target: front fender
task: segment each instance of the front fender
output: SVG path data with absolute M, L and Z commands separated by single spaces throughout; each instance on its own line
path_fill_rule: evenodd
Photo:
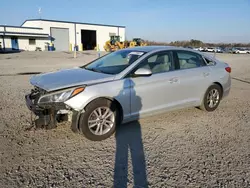
M 116 81 L 99 84 L 95 85 L 87 86 L 84 91 L 70 99 L 65 102 L 65 104 L 73 109 L 73 110 L 78 111 L 84 112 L 85 107 L 92 101 L 98 98 L 105 98 L 114 99 L 118 101 L 123 109 L 124 115 L 129 115 L 130 111 L 130 82 L 125 80 L 116 80 Z

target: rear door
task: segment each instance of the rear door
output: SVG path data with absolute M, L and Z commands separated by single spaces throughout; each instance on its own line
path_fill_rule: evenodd
M 182 50 L 175 50 L 177 51 L 173 51 L 173 52 L 175 59 L 178 74 L 180 85 L 179 90 L 176 92 L 181 93 L 183 94 L 179 96 L 179 102 L 182 104 L 199 105 L 207 88 L 211 85 L 211 70 L 209 66 L 208 67 L 206 63 L 201 55 L 197 53 L 189 51 Z

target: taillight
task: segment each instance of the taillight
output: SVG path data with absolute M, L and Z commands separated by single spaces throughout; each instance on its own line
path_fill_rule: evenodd
M 229 73 L 231 73 L 231 67 L 226 67 L 225 70 Z

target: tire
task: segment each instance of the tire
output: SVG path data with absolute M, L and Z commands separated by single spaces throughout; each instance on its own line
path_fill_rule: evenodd
M 89 104 L 87 106 L 85 109 L 85 112 L 81 114 L 79 121 L 79 129 L 82 134 L 88 139 L 94 141 L 99 141 L 104 140 L 110 137 L 115 131 L 119 116 L 117 108 L 115 103 L 110 100 L 109 100 L 101 98 L 93 101 Z M 100 125 L 104 128 L 101 129 L 107 128 L 108 129 L 109 129 L 106 133 L 98 135 L 93 132 L 97 131 L 93 129 L 98 129 L 99 125 L 95 126 L 92 128 L 89 127 L 89 119 L 90 118 L 95 115 L 94 111 L 99 113 L 98 109 L 100 109 L 100 107 L 103 111 L 101 112 L 105 113 L 104 111 L 108 109 L 109 109 L 112 114 L 113 112 L 113 124 L 111 128 L 110 127 L 108 128 L 107 127 L 106 125 Z M 97 120 L 99 123 L 103 123 L 101 122 L 99 121 L 105 121 L 104 123 L 110 120 L 103 119 L 105 120 Z M 91 121 L 97 121 L 95 120 L 90 120 Z
M 218 84 L 214 84 L 210 86 L 207 90 L 203 98 L 202 105 L 201 103 L 200 109 L 205 111 L 210 112 L 214 111 L 219 106 L 222 96 L 222 90 L 221 86 L 218 85 Z M 211 95 L 211 93 L 209 93 L 214 91 L 217 91 L 218 93 L 218 98 L 214 99 L 217 101 L 215 105 L 214 103 L 214 106 L 210 106 L 208 103 L 208 97 L 209 99 Z M 212 102 L 211 101 L 209 102 L 210 103 Z

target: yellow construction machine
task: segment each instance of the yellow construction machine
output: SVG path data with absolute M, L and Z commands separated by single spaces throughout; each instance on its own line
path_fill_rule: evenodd
M 144 42 L 145 41 L 140 38 L 132 38 L 134 39 L 130 42 L 129 43 L 129 47 L 142 46 L 147 46 L 147 44 L 148 43 Z
M 125 48 L 128 47 L 125 44 L 125 42 L 120 42 L 120 36 L 110 36 L 110 40 L 105 43 L 104 47 L 105 51 L 110 52 Z
M 133 38 L 133 40 L 131 41 L 120 42 L 120 36 L 110 36 L 110 40 L 105 43 L 104 47 L 105 51 L 110 52 L 130 47 L 141 46 L 147 46 L 147 43 L 143 40 L 140 38 Z

